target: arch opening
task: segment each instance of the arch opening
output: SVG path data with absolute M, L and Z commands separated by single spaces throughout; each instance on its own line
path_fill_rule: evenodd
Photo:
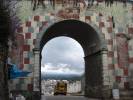
M 84 70 L 85 72 L 84 65 L 84 54 L 83 50 L 81 46 L 78 42 L 71 38 L 64 36 L 61 36 L 54 38 L 49 41 L 46 44 L 43 48 L 42 52 L 41 53 L 42 57 L 41 62 L 41 82 L 42 94 L 46 95 L 54 95 L 58 94 L 57 91 L 55 91 L 57 83 L 63 81 L 68 84 L 67 85 L 66 88 L 67 94 L 73 94 L 78 93 L 83 95 L 84 91 L 85 82 L 84 81 Z M 51 91 L 48 90 L 50 89 Z M 50 83 L 52 84 L 49 84 Z
M 65 20 L 63 21 L 62 21 L 55 23 L 51 26 L 44 32 L 43 31 L 43 35 L 40 40 L 40 48 L 41 52 L 44 46 L 45 46 L 48 41 L 56 37 L 62 36 L 66 36 L 72 38 L 78 42 L 82 47 L 84 52 L 85 70 L 85 96 L 92 97 L 101 97 L 102 95 L 100 91 L 102 91 L 103 80 L 102 77 L 102 66 L 103 68 L 102 61 L 102 53 L 101 53 L 104 41 L 101 37 L 102 37 L 101 33 L 98 32 L 95 28 L 88 24 L 80 21 L 74 20 Z M 42 60 L 42 57 L 41 58 Z

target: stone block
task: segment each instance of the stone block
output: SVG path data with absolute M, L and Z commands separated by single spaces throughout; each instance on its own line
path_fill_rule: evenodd
M 33 41 L 32 39 L 27 39 L 27 45 L 32 45 L 32 41 Z M 30 46 L 31 47 L 31 46 Z M 30 48 L 31 49 L 31 48 Z
M 17 27 L 17 32 L 19 33 L 23 33 L 23 27 L 19 27 L 18 29 Z
M 29 64 L 30 63 L 29 58 L 24 58 L 24 64 Z
M 129 52 L 129 57 L 132 58 L 133 58 L 133 51 L 129 51 L 128 54 Z
M 26 51 L 23 52 L 23 57 L 26 58 L 28 58 L 28 52 Z
M 108 53 L 108 57 L 113 57 L 114 56 L 114 52 L 113 51 L 109 51 Z
M 130 58 L 129 59 L 129 63 L 133 63 L 133 57 L 132 57 Z
M 124 68 L 123 71 L 124 71 L 124 75 L 127 76 L 128 76 L 128 68 Z
M 104 22 L 99 22 L 99 27 L 104 27 Z
M 118 56 L 117 51 L 114 51 L 114 57 L 117 58 Z
M 37 22 L 37 27 L 42 27 L 42 22 Z
M 30 33 L 34 33 L 34 28 L 32 27 L 28 27 L 28 32 Z
M 114 65 L 112 64 L 108 64 L 108 66 L 109 70 L 113 70 L 114 69 Z
M 108 51 L 112 51 L 113 53 L 112 49 L 113 51 L 112 47 L 113 46 L 108 44 L 107 47 L 108 47 Z M 111 57 L 113 57 L 112 55 Z M 114 53 L 113 54 L 114 56 Z
M 25 39 L 31 39 L 31 33 L 25 33 Z
M 28 53 L 28 58 L 33 58 L 33 53 L 34 52 L 30 51 Z
M 48 21 L 50 21 L 50 16 L 45 16 L 45 20 Z
M 112 33 L 113 30 L 112 27 L 108 27 L 108 29 L 107 27 L 108 33 Z
M 30 45 L 23 45 L 23 51 L 30 51 Z
M 31 21 L 26 21 L 26 27 L 31 27 Z
M 39 21 L 40 20 L 40 16 L 34 16 L 34 21 Z
M 108 63 L 110 64 L 114 61 L 113 60 L 110 56 L 108 59 Z M 114 63 L 113 62 L 113 64 L 114 64 Z
M 128 29 L 128 33 L 131 34 L 133 34 L 133 27 L 129 27 Z

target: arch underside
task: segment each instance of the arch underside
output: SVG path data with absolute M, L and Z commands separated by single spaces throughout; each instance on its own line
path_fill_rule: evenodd
M 61 36 L 65 36 L 70 37 L 74 39 L 78 42 L 79 42 L 82 47 L 83 48 L 85 57 L 84 56 L 85 64 L 85 95 L 87 96 L 96 97 L 100 97 L 102 96 L 100 91 L 102 91 L 101 88 L 103 83 L 102 74 L 102 67 L 103 69 L 102 61 L 102 57 L 101 52 L 103 48 L 103 44 L 102 44 L 104 40 L 101 39 L 102 36 L 98 35 L 102 33 L 98 33 L 93 27 L 86 23 L 80 21 L 74 20 L 65 20 L 54 24 L 47 29 L 40 38 L 40 50 L 42 50 L 43 46 L 50 40 L 56 37 Z

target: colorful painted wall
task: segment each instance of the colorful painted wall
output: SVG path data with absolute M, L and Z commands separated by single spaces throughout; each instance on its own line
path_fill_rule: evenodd
M 103 57 L 104 61 L 106 61 L 107 62 L 103 62 L 104 74 L 104 78 L 103 76 L 104 81 L 104 85 L 110 85 L 112 88 L 114 83 L 118 82 L 119 88 L 131 88 L 131 86 L 133 86 L 133 48 L 133 26 L 131 22 L 125 27 L 124 28 L 120 26 L 114 27 L 113 26 L 112 16 L 107 15 L 103 13 L 101 13 L 94 11 L 87 11 L 82 15 L 78 14 L 78 17 L 73 17 L 74 15 L 72 17 L 68 16 L 63 16 L 65 17 L 58 16 L 54 13 L 46 13 L 42 15 L 40 14 L 35 14 L 27 19 L 17 30 L 16 33 L 16 40 L 18 44 L 17 48 L 15 50 L 17 50 L 16 53 L 13 48 L 12 50 L 13 54 L 12 57 L 13 57 L 18 61 L 14 62 L 19 66 L 19 68 L 23 70 L 27 70 L 33 72 L 34 62 L 34 57 L 33 50 L 37 41 L 38 41 L 37 38 L 41 33 L 42 35 L 42 31 L 47 30 L 48 27 L 56 22 L 62 21 L 63 20 L 76 18 L 76 20 L 79 20 L 89 24 L 93 25 L 97 31 L 100 31 L 103 36 L 103 40 L 105 40 L 107 48 L 108 48 L 107 55 L 107 59 Z M 11 81 L 12 85 L 10 83 L 11 89 L 27 89 L 33 82 L 33 74 L 35 73 L 31 73 L 28 78 L 23 78 L 12 80 Z M 133 17 L 129 18 L 132 19 L 132 18 Z

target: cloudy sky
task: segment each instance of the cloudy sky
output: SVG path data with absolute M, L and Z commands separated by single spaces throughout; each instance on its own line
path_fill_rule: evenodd
M 84 58 L 83 60 L 84 55 L 83 50 L 79 43 L 73 39 L 68 37 L 57 37 L 51 40 L 43 47 L 42 54 L 42 59 L 41 63 L 42 67 L 41 70 L 43 74 L 53 74 L 51 73 L 55 74 L 68 75 L 72 74 L 75 75 L 82 75 L 84 72 Z

